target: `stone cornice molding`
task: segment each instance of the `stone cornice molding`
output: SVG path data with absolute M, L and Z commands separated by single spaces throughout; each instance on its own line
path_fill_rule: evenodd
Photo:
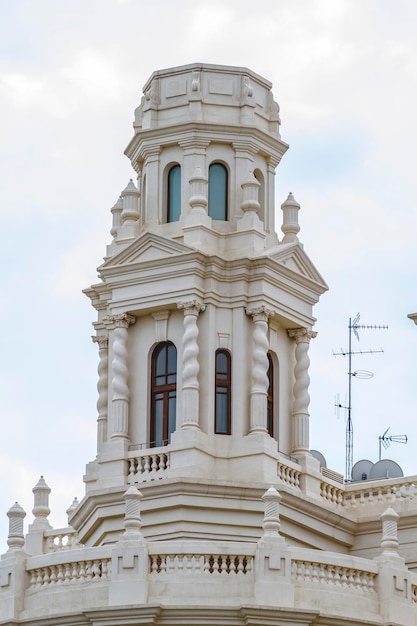
M 317 336 L 317 332 L 301 327 L 302 328 L 290 329 L 287 330 L 289 337 L 295 339 L 296 343 L 304 342 L 309 343 L 311 339 L 313 339 Z
M 96 336 L 91 336 L 93 343 L 98 343 L 99 346 L 99 350 L 108 348 L 108 335 L 98 335 Z
M 201 312 L 205 311 L 206 306 L 195 299 L 188 301 L 182 301 L 177 303 L 177 308 L 180 310 L 184 310 L 184 315 L 191 315 L 189 314 L 197 315 Z
M 275 310 L 267 308 L 267 307 L 263 305 L 252 309 L 246 308 L 246 314 L 252 317 L 254 321 L 262 320 L 264 321 L 268 321 L 268 319 L 276 314 Z
M 125 313 L 121 313 L 119 314 L 109 315 L 105 317 L 102 321 L 108 329 L 121 328 L 128 328 L 128 326 L 134 324 L 136 321 L 136 317 L 132 315 Z
M 159 143 L 157 145 L 153 144 L 142 144 L 139 155 L 144 160 L 158 160 L 162 149 Z
M 187 138 L 178 140 L 178 143 L 185 153 L 190 152 L 194 152 L 197 150 L 204 154 L 205 151 L 210 144 L 212 140 L 202 138 L 197 136 L 192 136 Z
M 240 156 L 247 157 L 248 154 L 252 157 L 256 155 L 259 151 L 259 146 L 255 142 L 251 141 L 245 141 L 233 141 L 232 146 L 235 152 L 236 156 Z M 242 152 L 244 154 L 238 154 Z

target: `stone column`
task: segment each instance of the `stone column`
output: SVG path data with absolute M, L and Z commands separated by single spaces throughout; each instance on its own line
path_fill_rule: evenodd
M 294 370 L 295 382 L 293 390 L 294 395 L 292 429 L 292 453 L 304 452 L 309 451 L 309 414 L 308 410 L 310 399 L 308 391 L 310 380 L 308 372 L 310 362 L 308 354 L 309 343 L 311 339 L 316 337 L 317 332 L 309 330 L 305 328 L 288 329 L 288 336 L 296 341 L 295 358 L 296 362 Z
M 97 408 L 98 413 L 97 424 L 97 452 L 100 452 L 102 444 L 107 440 L 108 416 L 108 335 L 99 335 L 91 337 L 94 343 L 98 343 L 99 349 L 98 379 L 97 386 L 98 393 Z
M 253 337 L 252 381 L 250 403 L 250 433 L 260 432 L 267 433 L 267 410 L 268 378 L 267 374 L 269 365 L 267 355 L 269 346 L 268 337 L 268 319 L 276 314 L 274 311 L 262 306 L 254 309 L 247 309 L 246 313 L 252 317 L 254 322 Z
M 199 333 L 197 321 L 200 312 L 205 311 L 205 306 L 196 300 L 178 303 L 178 308 L 184 310 L 184 321 L 183 352 L 182 363 L 183 367 L 182 374 L 182 428 L 194 428 L 199 429 L 199 387 L 198 376 L 200 368 L 198 358 L 199 354 L 198 337 Z
M 110 435 L 111 439 L 126 439 L 128 436 L 128 406 L 129 402 L 128 369 L 127 363 L 128 353 L 127 345 L 128 339 L 128 327 L 136 321 L 135 317 L 125 313 L 105 317 L 103 321 L 109 329 L 113 329 L 113 347 L 112 370 L 112 405 L 110 429 Z

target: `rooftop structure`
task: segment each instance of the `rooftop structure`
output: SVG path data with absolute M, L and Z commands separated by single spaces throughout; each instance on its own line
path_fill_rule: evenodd
M 50 490 L 42 476 L 34 489 L 34 519 L 24 536 L 24 512 L 17 503 L 10 510 L 9 549 L 0 562 L 0 624 L 261 624 L 382 624 L 417 626 L 417 507 L 414 491 L 416 476 L 345 483 L 342 476 L 322 466 L 309 444 L 309 342 L 315 338 L 313 308 L 328 287 L 299 242 L 299 205 L 291 192 L 281 205 L 281 237 L 275 231 L 275 171 L 288 147 L 281 139 L 279 110 L 269 82 L 246 68 L 194 64 L 155 72 L 145 84 L 141 103 L 135 112 L 134 135 L 126 150 L 135 174 L 112 208 L 112 238 L 98 272 L 100 281 L 85 291 L 97 313 L 93 340 L 98 346 L 97 456 L 85 468 L 86 497 L 68 508 L 68 528 L 52 529 L 48 521 Z

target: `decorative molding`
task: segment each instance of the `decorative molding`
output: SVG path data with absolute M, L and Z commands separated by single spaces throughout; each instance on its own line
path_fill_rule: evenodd
M 177 303 L 177 308 L 184 311 L 184 315 L 197 315 L 201 312 L 205 311 L 206 306 L 195 299 L 188 301 L 184 301 Z

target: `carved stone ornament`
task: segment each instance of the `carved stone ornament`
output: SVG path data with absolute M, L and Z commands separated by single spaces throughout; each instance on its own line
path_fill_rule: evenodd
M 195 299 L 191 300 L 177 303 L 177 309 L 184 310 L 184 314 L 197 314 L 197 315 L 205 310 L 206 306 Z
M 136 323 L 136 318 L 132 315 L 125 313 L 119 313 L 121 314 L 109 315 L 103 318 L 103 323 L 109 328 L 115 328 L 119 327 L 126 328 L 130 325 Z
M 263 305 L 262 306 L 252 309 L 247 308 L 246 310 L 246 314 L 253 317 L 253 318 L 255 322 L 257 318 L 260 319 L 264 319 L 265 321 L 274 316 L 276 313 L 274 310 L 270 309 Z
M 298 328 L 294 329 L 288 329 L 288 333 L 289 337 L 295 339 L 296 343 L 303 342 L 309 342 L 317 336 L 317 332 L 310 330 L 306 328 Z
M 99 335 L 95 336 L 91 336 L 93 343 L 98 343 L 99 345 L 99 350 L 108 348 L 108 335 Z

